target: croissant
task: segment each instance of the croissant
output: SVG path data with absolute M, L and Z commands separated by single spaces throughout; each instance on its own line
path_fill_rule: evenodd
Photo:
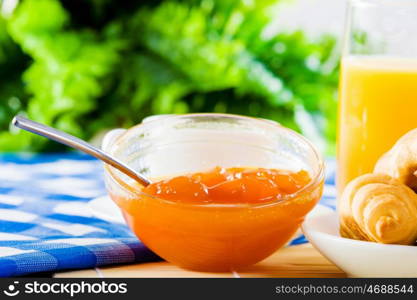
M 371 241 L 388 244 L 398 244 L 409 245 L 415 243 L 417 236 L 417 196 L 412 189 L 388 175 L 372 173 L 360 176 L 353 180 L 348 184 L 343 192 L 339 207 L 340 223 L 340 233 L 344 237 L 361 240 Z
M 417 129 L 415 129 L 410 131 L 399 139 L 389 152 L 384 154 L 377 162 L 374 169 L 374 173 L 380 173 L 389 175 L 392 177 L 397 179 L 411 188 L 415 191 L 417 191 L 417 178 L 416 174 L 417 168 Z

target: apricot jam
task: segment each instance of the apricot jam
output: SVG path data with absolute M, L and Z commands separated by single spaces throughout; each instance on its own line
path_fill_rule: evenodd
M 318 201 L 322 192 L 322 182 L 309 185 L 311 179 L 307 171 L 293 172 L 282 170 L 256 168 L 222 168 L 218 167 L 213 170 L 165 179 L 135 191 L 135 198 L 111 193 L 111 197 L 121 208 L 128 225 L 145 245 L 166 260 L 185 268 L 203 271 L 228 271 L 256 263 L 269 256 L 291 239 L 306 215 Z
M 271 169 L 231 168 L 225 168 L 217 167 L 213 170 L 208 172 L 175 177 L 154 183 L 143 189 L 143 192 L 163 199 L 180 202 L 200 204 L 205 203 L 240 204 L 244 203 L 249 204 L 259 204 L 281 199 L 283 196 L 294 193 L 302 188 L 310 181 L 310 177 L 306 171 L 300 171 L 296 173 L 286 171 Z

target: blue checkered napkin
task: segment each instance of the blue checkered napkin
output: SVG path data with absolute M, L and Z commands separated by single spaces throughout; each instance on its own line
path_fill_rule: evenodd
M 55 154 L 30 156 L 4 155 L 0 157 L 0 276 L 14 276 L 32 273 L 67 269 L 88 268 L 110 264 L 151 261 L 159 258 L 139 242 L 125 225 L 110 223 L 94 217 L 86 203 L 92 199 L 106 194 L 102 177 L 103 168 L 101 162 L 79 154 Z
M 80 154 L 28 155 L 0 155 L 0 277 L 24 275 L 31 273 L 96 267 L 110 264 L 153 261 L 159 258 L 145 247 L 130 231 L 127 226 L 102 220 L 94 217 L 87 203 L 97 197 L 106 195 L 102 177 L 103 169 L 99 161 Z M 328 164 L 329 175 L 322 203 L 334 208 L 334 162 Z M 298 244 L 305 242 L 304 236 L 300 236 L 291 243 Z

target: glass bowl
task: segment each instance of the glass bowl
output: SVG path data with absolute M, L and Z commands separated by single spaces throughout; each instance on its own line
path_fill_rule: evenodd
M 293 171 L 305 170 L 309 172 L 311 179 L 310 183 L 300 190 L 275 201 L 262 204 L 205 204 L 183 203 L 160 199 L 142 192 L 140 186 L 132 180 L 112 167 L 105 165 L 105 176 L 106 186 L 110 196 L 120 208 L 129 227 L 144 244 L 161 257 L 168 261 L 185 268 L 203 271 L 226 271 L 253 264 L 262 260 L 287 243 L 299 227 L 305 216 L 319 200 L 322 193 L 324 173 L 322 159 L 310 142 L 300 135 L 271 121 L 226 114 L 190 114 L 186 115 L 171 115 L 154 119 L 126 130 L 105 145 L 104 150 L 128 164 L 154 181 L 179 175 L 210 170 L 216 166 L 227 167 L 248 167 L 281 169 Z

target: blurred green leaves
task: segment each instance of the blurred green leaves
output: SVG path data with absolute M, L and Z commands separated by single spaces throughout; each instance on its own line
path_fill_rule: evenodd
M 69 16 L 59 2 L 54 0 L 26 0 L 19 5 L 14 13 L 7 21 L 8 31 L 10 35 L 23 51 L 33 59 L 29 67 L 23 72 L 22 77 L 25 83 L 25 90 L 29 96 L 28 102 L 25 111 L 28 116 L 35 120 L 81 136 L 83 135 L 83 129 L 79 121 L 82 116 L 91 111 L 98 105 L 96 98 L 102 95 L 104 88 L 99 80 L 109 74 L 118 58 L 117 42 L 101 42 L 93 32 L 85 31 L 74 32 L 65 28 L 69 20 Z M 47 140 L 20 132 L 19 134 L 13 133 L 3 133 L 0 137 L 0 149 L 9 150 L 42 150 Z
M 149 114 L 200 112 L 228 112 L 269 118 L 302 132 L 321 145 L 326 141 L 329 150 L 334 140 L 335 96 L 337 77 L 337 57 L 333 57 L 335 40 L 331 37 L 323 37 L 318 41 L 311 42 L 300 32 L 279 34 L 270 38 L 265 37 L 264 32 L 271 19 L 275 0 L 244 1 L 230 0 L 186 0 L 140 1 L 135 4 L 107 1 L 23 0 L 9 18 L 0 20 L 0 69 L 15 76 L 2 76 L 0 84 L 0 127 L 5 130 L 14 113 L 20 111 L 37 120 L 88 139 L 100 131 L 114 127 L 131 126 Z M 3 131 L 0 135 L 0 150 L 52 150 L 52 145 L 43 139 L 21 133 Z M 7 51 L 11 46 L 19 51 Z

